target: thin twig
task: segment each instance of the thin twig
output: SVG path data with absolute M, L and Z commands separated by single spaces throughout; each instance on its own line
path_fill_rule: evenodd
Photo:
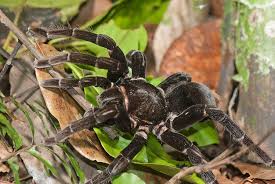
M 232 109 L 235 103 L 235 101 L 237 97 L 238 91 L 238 87 L 234 89 L 233 94 L 230 100 L 228 107 L 228 113 L 230 118 L 233 119 L 234 119 L 233 116 Z
M 45 59 L 44 57 L 33 45 L 23 32 L 16 27 L 2 11 L 1 9 L 0 11 L 0 22 L 1 22 L 9 28 L 18 38 L 29 50 L 33 55 L 36 59 L 40 60 Z M 67 91 L 76 101 L 85 111 L 91 108 L 91 106 L 87 104 L 87 103 L 83 96 L 79 95 L 77 91 L 73 88 L 68 88 Z M 53 77 L 59 77 L 52 73 L 57 73 L 52 71 L 54 70 L 49 70 Z
M 246 153 L 256 145 L 252 145 L 248 147 L 229 157 L 225 158 L 222 160 L 214 162 L 209 162 L 203 165 L 200 165 L 187 168 L 182 170 L 170 179 L 166 184 L 176 184 L 180 183 L 181 178 L 182 178 L 187 175 L 195 172 L 198 173 L 205 172 L 209 170 L 213 169 L 222 165 L 230 164 L 231 163 L 235 160 L 241 156 Z M 274 127 L 268 131 L 258 143 L 256 146 L 258 146 L 264 142 L 271 134 L 275 132 L 275 127 Z
M 13 22 L 15 26 L 16 25 L 17 26 L 21 16 L 22 12 L 24 8 L 24 7 L 23 3 L 22 5 L 15 9 L 15 17 Z M 3 45 L 3 48 L 6 49 L 7 49 L 14 36 L 12 33 L 12 32 L 9 31 L 8 35 Z
M 39 59 L 39 60 L 43 59 L 43 57 L 33 45 L 30 41 L 20 29 L 15 26 L 13 22 L 3 13 L 1 9 L 0 10 L 0 22 L 7 26 L 17 37 L 25 46 L 26 47 L 28 48 L 35 58 Z
M 12 65 L 22 72 L 22 73 L 26 74 L 27 77 L 34 83 L 38 85 L 37 82 L 36 78 L 33 75 L 29 74 L 31 72 L 26 73 L 27 69 L 26 71 L 23 65 L 22 67 L 22 63 L 26 61 L 23 61 L 22 59 L 22 61 L 15 58 L 12 62 Z M 1 46 L 0 49 L 0 55 L 4 57 L 5 59 L 9 59 L 10 56 L 8 52 L 6 52 Z
M 5 162 L 11 158 L 20 154 L 27 151 L 33 147 L 35 146 L 37 146 L 32 144 L 28 146 L 20 149 L 16 151 L 11 153 L 4 157 L 5 158 L 0 159 L 0 163 L 1 163 Z
M 16 55 L 22 44 L 19 40 L 16 44 L 16 45 L 8 59 L 5 64 L 1 72 L 0 73 L 0 83 L 2 79 L 3 80 L 4 75 L 5 75 L 8 70 L 9 69 L 10 69 L 12 65 L 12 61 Z

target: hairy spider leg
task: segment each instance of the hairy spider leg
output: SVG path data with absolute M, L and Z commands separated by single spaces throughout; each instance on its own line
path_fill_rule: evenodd
M 152 131 L 154 135 L 156 135 L 158 139 L 174 148 L 180 152 L 181 152 L 188 156 L 189 161 L 194 165 L 199 165 L 207 163 L 208 162 L 204 159 L 202 154 L 198 148 L 183 135 L 172 131 L 165 125 L 165 122 L 162 122 L 154 127 Z M 218 183 L 215 178 L 214 174 L 210 171 L 201 173 L 200 174 L 203 180 L 208 184 L 216 184 Z
M 47 59 L 39 60 L 35 60 L 34 65 L 35 68 L 47 68 L 60 64 L 67 62 L 75 63 L 78 64 L 82 64 L 91 65 L 99 68 L 117 72 L 122 74 L 127 66 L 122 63 L 118 62 L 114 59 L 105 57 L 96 57 L 92 55 L 75 52 L 71 52 L 73 53 L 68 53 L 57 56 L 51 57 Z
M 272 160 L 272 158 L 268 156 L 269 155 L 258 146 L 246 135 L 244 131 L 240 129 L 238 125 L 230 119 L 228 115 L 226 114 L 221 110 L 215 107 L 207 106 L 205 106 L 205 110 L 204 110 L 210 118 L 214 121 L 218 122 L 224 126 L 232 135 L 238 142 L 242 142 L 245 145 L 249 147 L 250 146 L 252 146 L 251 150 L 259 156 L 264 163 L 264 164 L 268 166 L 275 167 L 275 160 Z
M 170 120 L 167 124 L 167 126 L 173 130 L 178 131 L 180 131 L 186 128 L 196 122 L 201 120 L 206 117 L 208 117 L 214 121 L 215 121 L 223 125 L 227 131 L 231 134 L 236 141 L 241 142 L 245 145 L 248 146 L 252 146 L 252 151 L 256 153 L 267 166 L 275 166 L 275 161 L 270 158 L 265 151 L 262 150 L 259 146 L 255 145 L 253 141 L 246 135 L 244 131 L 239 128 L 237 124 L 230 119 L 228 115 L 221 110 L 215 107 L 204 104 L 197 104 L 190 107 L 177 116 L 171 119 Z
M 177 115 L 171 116 L 169 118 L 166 123 L 166 127 L 167 126 L 172 130 L 178 132 L 185 129 L 190 127 L 191 126 L 195 123 L 201 120 L 206 117 L 207 117 L 206 113 L 204 111 L 205 104 L 196 104 L 186 109 L 181 113 Z
M 145 78 L 145 73 L 147 60 L 145 55 L 144 53 L 137 50 L 132 50 L 127 53 L 126 57 L 128 61 L 129 65 L 132 69 L 132 78 Z
M 183 85 L 181 84 L 184 83 L 191 82 L 192 79 L 190 75 L 186 73 L 180 72 L 173 74 L 168 77 L 157 86 L 163 89 L 165 93 L 168 93 L 168 89 L 170 91 L 175 87 L 179 85 Z
M 68 79 L 64 78 L 58 79 L 57 78 L 45 80 L 41 82 L 41 86 L 46 87 L 55 88 L 59 88 L 64 89 L 72 87 L 78 87 L 82 88 L 90 86 L 100 87 L 104 89 L 106 89 L 112 87 L 113 85 L 107 78 L 103 77 L 99 77 L 95 76 L 96 77 L 86 77 L 79 79 Z
M 84 129 L 88 129 L 92 127 L 101 126 L 105 125 L 106 121 L 110 119 L 115 118 L 119 115 L 120 111 L 119 110 L 119 105 L 115 104 L 110 105 L 97 110 L 95 113 L 86 116 L 79 120 L 70 123 L 70 125 L 65 128 L 57 133 L 54 137 L 47 138 L 44 143 L 46 145 L 51 145 L 56 144 L 63 141 L 71 135 Z
M 76 28 L 57 29 L 51 30 L 52 29 L 38 28 L 28 28 L 31 33 L 37 34 L 46 38 L 49 39 L 59 38 L 64 36 L 71 37 L 91 42 L 95 44 L 105 48 L 108 49 L 110 57 L 114 59 L 116 60 L 114 61 L 121 63 L 121 65 L 127 66 L 127 62 L 124 54 L 122 50 L 117 45 L 113 39 L 106 35 L 93 33 L 88 31 L 80 30 Z M 108 79 L 112 81 L 112 82 L 116 82 L 120 77 L 122 77 L 128 73 L 128 67 L 125 67 L 123 73 L 119 73 L 114 70 L 110 71 L 108 71 Z
M 118 157 L 114 159 L 110 165 L 101 173 L 96 176 L 87 182 L 86 184 L 105 184 L 110 182 L 112 177 L 115 176 L 123 171 L 127 168 L 131 161 L 134 157 L 142 148 L 145 144 L 147 140 L 149 131 L 149 127 L 147 126 L 140 126 L 136 132 L 133 139 L 129 145 L 124 149 L 123 150 Z

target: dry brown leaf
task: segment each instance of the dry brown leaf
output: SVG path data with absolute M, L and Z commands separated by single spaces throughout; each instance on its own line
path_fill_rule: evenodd
M 237 168 L 244 174 L 248 173 L 250 176 L 250 178 L 255 178 L 265 180 L 275 180 L 275 169 L 273 168 L 269 168 L 257 165 L 250 164 L 248 163 L 236 162 L 232 164 Z
M 7 146 L 1 139 L 0 141 L 0 159 L 2 159 L 6 157 L 8 155 L 9 155 L 12 150 L 12 149 Z M 10 170 L 8 166 L 2 163 L 0 163 L 0 173 L 6 173 L 10 172 Z
M 81 118 L 82 117 L 80 108 L 77 104 L 66 92 L 56 89 L 47 89 L 41 87 L 41 91 L 47 106 L 50 112 L 58 121 L 60 125 L 61 129 L 63 129 L 68 126 L 71 122 Z M 110 163 L 110 157 L 106 153 L 101 146 L 99 141 L 95 133 L 88 130 L 84 130 L 71 136 L 69 140 L 73 147 L 83 156 L 90 160 L 106 163 Z M 46 44 L 39 44 L 38 47 L 42 54 L 47 57 L 54 56 L 58 54 L 54 47 Z M 52 77 L 46 70 L 40 69 L 35 69 L 37 79 L 39 82 L 47 79 L 51 79 Z
M 210 3 L 210 8 L 211 14 L 212 14 L 217 17 L 222 18 L 224 10 L 224 0 L 211 0 Z
M 187 31 L 180 36 L 171 46 L 166 53 L 160 67 L 160 75 L 170 75 L 176 72 L 185 72 L 191 74 L 193 81 L 204 83 L 212 89 L 216 89 L 219 79 L 220 74 L 221 58 L 221 42 L 220 37 L 221 19 L 214 19 L 193 28 Z
M 0 141 L 0 159 L 2 159 L 6 157 L 8 155 L 9 155 L 12 150 L 13 149 L 11 149 L 5 145 L 3 141 L 1 139 Z M 2 163 L 0 163 L 0 173 L 6 173 L 10 172 L 10 170 L 8 166 Z
M 209 6 L 208 1 L 203 1 L 181 0 L 171 0 L 167 9 L 160 24 L 159 24 L 157 29 L 154 35 L 153 45 L 152 47 L 154 52 L 156 65 L 156 70 L 159 71 L 161 63 L 167 50 L 171 45 L 172 42 L 180 36 L 183 32 L 200 23 L 204 21 L 208 18 Z
M 51 124 L 46 115 L 47 113 L 44 106 L 42 96 L 39 90 L 32 91 L 28 91 L 37 85 L 37 82 L 34 76 L 32 76 L 33 71 L 32 66 L 32 58 L 27 56 L 24 52 L 24 59 L 17 62 L 18 66 L 21 66 L 20 69 L 17 67 L 12 67 L 9 75 L 11 87 L 11 95 L 15 97 L 17 101 L 21 104 L 28 113 L 33 122 L 34 130 L 34 144 L 40 144 L 44 138 L 54 134 L 56 132 L 54 128 Z M 21 162 L 19 161 L 20 170 L 20 174 L 26 169 L 27 173 L 32 177 L 33 182 L 40 184 L 40 183 L 47 184 L 57 184 L 70 183 L 71 179 L 62 166 L 62 162 L 57 158 L 66 159 L 63 150 L 57 146 L 52 147 L 54 154 L 45 149 L 38 147 L 35 148 L 43 158 L 48 161 L 57 169 L 58 173 L 58 177 L 55 177 L 47 173 L 42 162 L 31 155 L 27 152 L 20 153 L 20 156 L 25 166 L 21 168 Z M 32 135 L 28 121 L 22 111 L 15 107 L 11 101 L 7 100 L 6 104 L 8 108 L 12 113 L 11 117 L 12 119 L 12 125 L 20 135 L 23 141 L 24 147 L 30 145 L 32 141 Z M 32 110 L 28 104 L 30 104 L 34 107 L 41 112 L 40 116 Z M 25 177 L 27 175 L 20 175 Z M 91 171 L 94 168 L 90 168 Z M 58 155 L 58 158 L 55 156 Z
M 215 176 L 217 181 L 221 184 L 233 184 L 236 183 L 232 181 L 227 178 L 225 177 L 227 176 L 222 175 L 220 171 L 216 169 L 212 170 L 212 171 Z

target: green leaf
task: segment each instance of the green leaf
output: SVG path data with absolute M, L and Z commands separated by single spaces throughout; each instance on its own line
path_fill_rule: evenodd
M 11 98 L 13 103 L 14 103 L 17 108 L 19 108 L 19 110 L 21 110 L 26 118 L 30 129 L 32 134 L 32 141 L 34 138 L 34 127 L 33 122 L 29 114 L 29 113 L 24 106 L 19 103 L 13 98 Z
M 7 109 L 3 102 L 1 96 L 0 99 L 0 112 L 5 113 L 7 113 Z
M 147 45 L 147 34 L 146 29 L 142 26 L 137 27 L 139 28 L 133 29 L 122 29 L 115 25 L 114 21 L 110 21 L 107 23 L 105 23 L 97 27 L 93 32 L 100 34 L 104 34 L 107 35 L 113 39 L 126 55 L 130 50 L 137 50 L 144 51 Z M 101 47 L 93 43 L 85 41 L 79 40 L 74 41 L 67 45 L 61 44 L 63 45 L 58 45 L 57 43 L 62 40 L 65 40 L 63 39 L 57 39 L 52 41 L 51 40 L 51 44 L 55 44 L 57 46 L 66 47 L 70 46 L 73 47 L 78 50 L 84 50 L 94 54 L 97 56 L 108 56 L 107 49 Z
M 84 2 L 86 0 L 69 0 L 71 1 L 65 0 L 57 0 L 59 1 L 53 0 L 16 0 L 0 0 L 0 6 L 2 6 L 12 8 L 24 5 L 26 6 L 38 8 L 63 8 L 65 7 L 78 5 Z
M 60 9 L 61 18 L 62 22 L 66 22 L 70 17 L 72 17 L 78 13 L 78 10 L 81 4 L 87 0 L 84 0 L 39 0 L 0 0 L 0 7 L 15 8 L 22 6 L 27 6 L 33 8 L 55 8 Z
M 112 182 L 114 184 L 121 184 L 125 183 L 134 184 L 146 184 L 145 182 L 136 175 L 132 173 L 128 172 L 125 172 L 123 173 L 117 177 L 114 178 Z
M 147 76 L 149 77 L 146 77 L 146 80 L 151 84 L 155 86 L 159 85 L 164 79 L 163 77 L 159 77 L 155 78 L 151 76 Z
M 190 166 L 190 162 L 172 160 L 170 156 L 165 152 L 162 146 L 156 138 L 155 136 L 150 135 L 147 142 L 147 146 L 144 146 L 140 152 L 134 157 L 133 162 L 134 163 L 152 168 L 156 170 L 165 174 L 172 175 L 173 175 L 179 171 L 178 165 L 179 166 Z M 110 139 L 106 133 L 100 129 L 98 128 L 94 128 L 94 130 L 98 137 L 104 149 L 109 155 L 113 157 L 117 157 L 124 148 L 128 146 L 131 141 L 131 139 L 127 139 L 121 136 L 117 137 L 119 138 L 115 140 Z
M 87 100 L 95 106 L 97 106 L 97 99 L 96 99 L 98 95 L 102 91 L 99 87 L 89 86 L 84 88 L 85 99 Z M 74 64 L 68 63 L 67 62 L 67 66 L 71 69 L 73 73 L 75 78 L 80 79 L 84 77 L 84 75 L 83 68 L 88 67 L 86 66 L 85 65 L 82 69 L 80 66 Z M 89 68 L 91 71 L 92 72 L 94 71 L 95 72 L 100 70 L 95 70 L 96 68 L 92 67 L 94 68 Z M 97 73 L 94 73 L 94 75 L 99 76 L 101 75 L 97 75 Z
M 73 183 L 77 183 L 76 179 L 72 172 L 72 170 L 70 166 L 70 164 L 68 164 L 66 160 L 60 157 L 59 154 L 58 154 L 52 149 L 48 147 L 45 147 L 41 146 L 40 148 L 46 149 L 47 150 L 53 154 L 55 156 L 61 161 L 62 165 L 64 168 L 66 172 L 73 182 Z
M 120 26 L 122 28 L 134 28 L 146 23 L 152 23 L 156 24 L 160 22 L 163 16 L 164 12 L 165 12 L 170 1 L 168 0 L 132 0 L 130 1 L 125 1 L 119 5 L 114 13 L 113 18 L 114 19 L 116 24 Z
M 216 129 L 211 121 L 204 121 L 206 122 L 201 122 L 195 123 L 192 127 L 188 129 L 183 131 L 183 134 L 187 136 L 190 141 L 195 142 L 197 143 L 199 147 L 201 147 L 219 143 L 219 139 L 217 130 Z
M 73 153 L 67 145 L 63 144 L 58 144 L 62 149 L 65 153 L 71 164 L 74 169 L 75 172 L 79 179 L 80 183 L 84 183 L 85 179 L 85 175 L 81 168 L 80 167 L 76 159 L 75 160 L 75 156 L 71 153 Z
M 128 53 L 131 50 L 137 50 L 144 51 L 146 47 L 147 43 L 147 33 L 144 27 L 140 26 L 135 29 L 122 29 L 115 25 L 114 21 L 110 21 L 109 23 L 103 24 L 96 29 L 95 31 L 96 33 L 105 34 L 109 36 L 114 39 L 116 43 L 117 43 L 124 53 Z M 101 54 L 102 53 L 98 54 L 101 55 Z
M 48 174 L 52 173 L 53 175 L 57 177 L 58 176 L 58 172 L 57 171 L 54 167 L 51 162 L 45 159 L 41 156 L 39 152 L 38 153 L 35 149 L 31 148 L 33 149 L 28 150 L 28 154 L 29 153 L 43 163 L 44 166 Z
M 16 150 L 20 148 L 23 144 L 22 138 L 21 137 L 17 132 L 12 126 L 11 124 L 4 114 L 0 113 L 0 127 L 1 133 L 4 137 L 6 133 L 10 138 L 12 140 L 13 146 Z
M 15 183 L 16 184 L 20 184 L 19 171 L 19 167 L 17 157 L 13 157 L 11 158 L 6 162 L 8 163 L 10 168 L 11 168 L 13 175 Z

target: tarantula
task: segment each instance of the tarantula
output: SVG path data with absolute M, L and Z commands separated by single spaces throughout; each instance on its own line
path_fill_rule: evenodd
M 49 30 L 41 28 L 32 28 L 32 32 L 48 39 L 67 36 L 88 41 L 108 49 L 110 57 L 96 57 L 92 55 L 77 52 L 69 53 L 43 60 L 36 60 L 34 64 L 36 68 L 46 68 L 66 62 L 71 62 L 79 64 L 85 64 L 108 70 L 107 78 L 101 77 L 85 77 L 81 79 L 52 79 L 46 80 L 41 83 L 42 87 L 58 88 L 65 89 L 69 87 L 76 87 L 97 86 L 106 90 L 98 96 L 99 108 L 86 114 L 83 118 L 72 123 L 71 125 L 60 131 L 53 137 L 46 139 L 46 144 L 54 144 L 64 140 L 72 134 L 81 130 L 96 127 L 101 127 L 115 124 L 120 130 L 133 133 L 134 137 L 132 141 L 110 165 L 102 172 L 87 182 L 99 184 L 110 182 L 111 178 L 125 170 L 133 158 L 141 149 L 145 145 L 149 133 L 152 132 L 160 141 L 169 145 L 176 149 L 176 150 L 185 154 L 193 165 L 206 164 L 206 160 L 198 148 L 183 135 L 178 132 L 190 126 L 194 123 L 208 117 L 214 121 L 222 124 L 232 135 L 237 141 L 242 143 L 247 146 L 253 146 L 253 150 L 262 160 L 267 166 L 275 166 L 275 162 L 244 133 L 224 112 L 216 107 L 215 100 L 208 87 L 202 84 L 191 81 L 191 76 L 184 73 L 177 73 L 172 75 L 167 78 L 156 87 L 146 82 L 145 78 L 146 58 L 142 52 L 134 50 L 130 52 L 125 56 L 114 40 L 107 36 L 77 29 L 61 29 Z M 206 183 L 218 183 L 215 179 L 212 171 L 199 173 Z M 132 68 L 132 77 L 128 76 L 128 67 Z

